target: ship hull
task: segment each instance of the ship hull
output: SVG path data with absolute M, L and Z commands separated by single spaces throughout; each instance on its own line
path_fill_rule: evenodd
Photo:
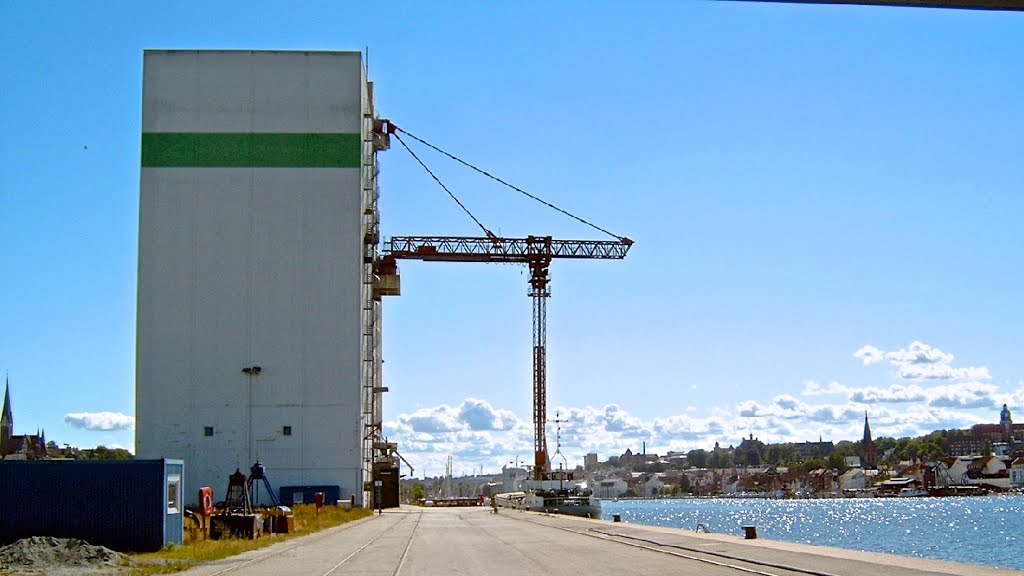
M 596 519 L 601 519 L 602 509 L 600 499 L 590 495 L 568 494 L 557 494 L 538 492 L 515 492 L 494 495 L 494 503 L 495 507 L 560 514 Z
M 541 511 L 556 514 L 561 514 L 596 519 L 601 519 L 602 510 L 600 500 L 592 496 L 544 496 L 537 494 L 529 495 L 524 499 L 523 506 L 525 510 Z

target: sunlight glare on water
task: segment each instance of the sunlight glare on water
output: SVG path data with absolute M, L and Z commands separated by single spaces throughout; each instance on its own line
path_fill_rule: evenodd
M 638 500 L 602 501 L 603 514 L 607 519 L 618 513 L 625 522 L 693 530 L 701 523 L 711 531 L 741 535 L 743 525 L 756 525 L 759 537 L 787 541 L 1019 569 L 1024 569 L 1024 555 L 1019 553 L 1024 537 L 1024 495 L 1005 496 L 929 498 L 865 498 L 786 500 L 737 498 Z

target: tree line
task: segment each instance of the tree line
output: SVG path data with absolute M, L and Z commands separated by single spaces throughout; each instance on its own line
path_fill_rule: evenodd
M 795 472 L 805 472 L 817 469 L 835 469 L 841 473 L 847 471 L 846 458 L 861 455 L 862 441 L 839 441 L 830 453 L 802 456 L 794 443 L 764 444 L 757 442 L 749 442 L 747 447 L 720 447 L 717 442 L 712 450 L 694 449 L 686 453 L 687 467 L 714 469 L 767 466 L 786 467 Z M 935 431 L 919 437 L 880 437 L 874 440 L 880 464 L 893 465 L 901 461 L 918 459 L 933 460 L 950 455 L 949 443 L 952 438 L 971 435 L 968 430 L 951 429 Z M 677 468 L 665 462 L 620 464 L 620 457 L 610 457 L 604 466 L 611 467 L 624 467 L 636 472 L 657 473 Z M 985 452 L 991 455 L 991 442 Z

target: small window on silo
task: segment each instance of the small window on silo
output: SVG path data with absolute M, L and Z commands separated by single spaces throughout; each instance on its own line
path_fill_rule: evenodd
M 205 426 L 204 429 L 204 436 L 208 437 L 212 437 L 213 435 L 214 430 L 213 426 Z
M 168 476 L 167 487 L 167 514 L 176 514 L 180 513 L 180 475 L 172 475 Z
M 291 436 L 292 434 L 292 427 L 290 426 L 283 426 L 283 435 L 286 436 Z

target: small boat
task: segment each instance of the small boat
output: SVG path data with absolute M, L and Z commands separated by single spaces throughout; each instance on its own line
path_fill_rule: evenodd
M 929 496 L 928 491 L 917 488 L 908 487 L 904 487 L 899 490 L 898 497 L 924 497 Z

